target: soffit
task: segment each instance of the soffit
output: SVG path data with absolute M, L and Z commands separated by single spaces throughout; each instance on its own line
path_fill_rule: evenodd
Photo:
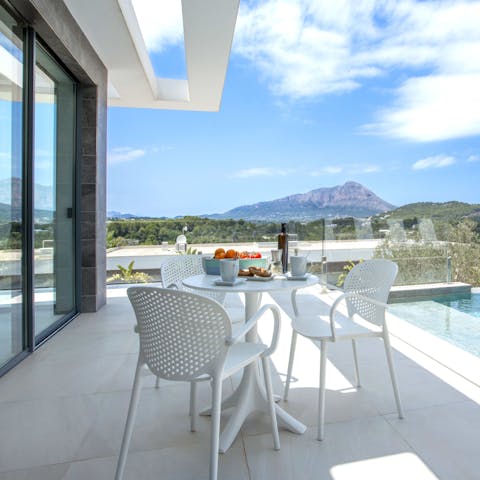
M 64 0 L 67 7 L 108 70 L 109 88 L 109 97 L 108 102 L 109 106 L 209 111 L 219 111 L 238 9 L 239 0 L 182 0 L 183 22 L 187 76 L 187 80 L 157 78 L 154 73 L 144 41 L 130 0 Z

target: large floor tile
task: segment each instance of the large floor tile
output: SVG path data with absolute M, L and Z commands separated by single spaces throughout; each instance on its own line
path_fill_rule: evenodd
M 0 411 L 0 471 L 5 471 L 28 467 L 59 463 L 91 458 L 115 455 L 119 450 L 131 391 L 52 398 L 18 402 L 3 402 Z M 179 384 L 158 389 L 145 388 L 142 393 L 131 444 L 131 451 L 155 449 L 203 443 L 208 440 L 210 433 L 210 417 L 199 417 L 197 421 L 197 433 L 189 432 L 188 404 L 189 400 L 189 384 Z M 209 406 L 210 385 L 199 385 L 198 402 L 200 406 Z M 226 382 L 224 390 L 226 396 L 231 392 L 230 383 Z
M 57 334 L 56 342 L 48 342 L 36 351 L 37 356 L 37 360 L 45 360 L 52 361 L 68 359 L 80 359 L 109 355 L 137 353 L 139 349 L 139 344 L 138 335 L 134 332 L 133 327 L 127 330 L 97 331 L 90 331 L 87 329 L 75 328 L 69 325 L 63 330 Z M 73 321 L 81 321 L 81 317 Z
M 207 480 L 209 473 L 209 442 L 206 441 L 195 445 L 188 444 L 165 449 L 134 452 L 128 454 L 124 476 L 124 480 L 149 480 L 157 478 L 162 479 L 189 480 Z M 0 480 L 84 480 L 89 479 L 102 480 L 113 479 L 116 467 L 117 456 L 97 458 L 56 465 L 45 466 L 0 473 Z M 219 478 L 225 480 L 250 480 L 242 443 L 234 446 L 225 454 L 219 456 Z
M 442 480 L 460 479 L 465 480 L 478 480 L 480 468 L 480 409 L 478 404 L 469 401 L 410 411 L 404 420 L 400 420 L 394 416 L 388 416 L 387 419 L 391 424 L 417 453 Z
M 426 407 L 465 401 L 466 397 L 447 383 L 411 361 L 396 362 L 397 380 L 401 401 L 405 411 Z M 361 371 L 363 390 L 367 392 L 376 408 L 383 414 L 396 412 L 393 390 L 387 366 L 380 361 L 364 366 Z
M 413 478 L 417 480 L 432 480 L 436 478 L 427 465 L 413 453 L 409 446 L 391 426 L 380 417 L 376 417 L 326 425 L 326 437 L 322 442 L 316 441 L 316 429 L 310 429 L 302 436 L 287 434 L 281 434 L 281 448 L 279 452 L 269 451 L 268 446 L 272 439 L 267 435 L 245 437 L 247 460 L 252 479 L 273 480 L 279 479 L 286 480 L 319 480 L 340 480 L 363 479 L 376 480 Z M 358 465 L 362 468 L 351 468 L 352 465 Z
M 129 388 L 127 384 L 133 381 L 133 371 L 135 367 L 137 355 L 99 355 L 82 358 L 74 357 L 68 357 L 54 361 L 38 361 L 34 358 L 29 358 L 14 371 L 9 373 L 0 379 L 0 402 L 21 401 L 28 399 L 55 398 L 65 396 L 88 394 L 111 389 L 115 389 L 115 383 L 120 378 L 124 379 L 122 386 Z M 127 373 L 132 372 L 130 377 Z M 131 377 L 130 382 L 126 380 Z
M 0 480 L 63 480 L 70 466 L 67 462 L 61 464 L 49 465 L 17 470 L 6 472 L 0 472 Z

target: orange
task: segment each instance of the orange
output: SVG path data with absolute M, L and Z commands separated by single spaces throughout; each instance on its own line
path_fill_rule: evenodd
M 215 251 L 214 257 L 215 256 L 216 258 L 217 254 L 224 253 L 225 253 L 225 250 L 222 248 L 217 248 Z
M 226 256 L 227 255 L 223 252 L 218 252 L 220 253 L 215 254 L 215 259 L 224 259 Z
M 238 254 L 235 250 L 231 249 L 229 249 L 225 254 L 225 258 L 237 258 Z

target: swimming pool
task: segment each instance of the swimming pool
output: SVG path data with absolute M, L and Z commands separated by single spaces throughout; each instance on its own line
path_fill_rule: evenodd
M 448 296 L 435 299 L 435 301 L 464 313 L 480 318 L 480 293 L 473 293 L 468 296 L 454 297 Z
M 392 314 L 414 325 L 475 355 L 480 357 L 480 293 L 473 293 L 469 295 L 441 297 L 434 299 L 392 304 L 389 309 Z

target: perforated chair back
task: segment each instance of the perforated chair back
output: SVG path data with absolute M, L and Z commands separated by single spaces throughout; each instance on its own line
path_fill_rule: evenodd
M 174 287 L 180 290 L 189 291 L 195 293 L 200 293 L 183 286 L 181 281 L 186 278 L 195 275 L 203 274 L 202 257 L 201 255 L 182 255 L 170 259 L 161 265 L 160 275 L 163 287 L 168 288 Z M 202 291 L 201 294 L 214 299 L 220 303 L 223 303 L 225 299 L 225 294 L 223 293 Z
M 222 367 L 227 350 L 226 337 L 232 336 L 231 325 L 228 315 L 220 304 L 209 298 L 182 291 L 152 287 L 129 287 L 127 293 L 136 315 L 138 331 L 140 339 L 140 352 L 149 368 L 157 377 L 172 380 L 190 380 L 202 374 L 215 374 L 217 368 Z
M 351 270 L 345 279 L 344 286 L 344 290 L 347 294 L 352 292 L 372 299 L 383 303 L 387 303 L 389 293 L 397 274 L 398 270 L 397 264 L 389 260 L 383 259 L 372 259 L 358 264 Z M 383 326 L 385 319 L 385 308 L 371 303 L 356 297 L 351 297 L 346 300 L 349 316 L 352 317 L 357 314 L 366 320 L 379 326 Z

